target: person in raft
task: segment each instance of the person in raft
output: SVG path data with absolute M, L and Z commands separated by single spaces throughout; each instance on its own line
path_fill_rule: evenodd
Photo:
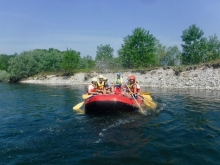
M 97 94 L 97 90 L 96 92 L 97 86 L 97 78 L 92 78 L 91 84 L 89 85 L 88 86 L 87 91 L 88 95 Z
M 114 81 L 114 86 L 112 87 L 112 91 L 116 93 L 117 95 L 117 93 L 121 93 L 121 89 L 123 82 L 123 78 L 120 72 L 119 73 L 118 71 L 117 76 Z
M 99 75 L 98 79 L 99 79 L 97 82 L 97 92 L 100 93 L 104 93 L 105 89 L 105 82 L 103 80 L 104 76 L 103 78 L 103 75 Z
M 104 86 L 107 88 L 109 88 L 109 85 L 107 81 L 109 80 L 105 77 L 103 78 L 104 84 Z
M 133 74 L 132 76 L 129 76 L 128 79 L 128 83 L 126 85 L 126 91 L 125 89 L 124 95 L 128 97 L 133 98 L 133 97 L 136 98 L 140 95 L 141 89 L 140 90 L 140 85 L 137 83 L 136 78 Z
M 105 83 L 105 89 L 107 94 L 112 93 L 112 89 L 108 83 L 108 79 L 105 77 L 104 76 L 103 80 Z

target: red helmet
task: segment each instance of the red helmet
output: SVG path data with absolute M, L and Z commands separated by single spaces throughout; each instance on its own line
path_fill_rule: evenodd
M 133 74 L 132 76 L 129 76 L 129 77 L 130 80 L 134 80 L 135 82 L 136 78 Z

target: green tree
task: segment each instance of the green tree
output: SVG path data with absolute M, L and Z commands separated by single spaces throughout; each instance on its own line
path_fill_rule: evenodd
M 156 55 L 158 59 L 158 62 L 156 62 L 160 65 L 165 66 L 169 65 L 170 66 L 175 65 L 179 65 L 181 61 L 181 52 L 177 46 L 173 46 L 167 47 L 163 45 L 158 41 L 156 43 Z
M 167 65 L 171 66 L 178 65 L 181 63 L 181 52 L 178 48 L 177 46 L 170 46 L 169 48 L 168 46 L 166 53 L 167 61 L 168 61 Z
M 19 55 L 15 56 L 15 57 L 10 59 L 9 62 L 8 72 L 10 73 L 10 77 L 11 81 L 15 81 L 15 82 L 21 79 L 21 78 L 25 78 L 33 75 L 39 72 L 39 68 L 38 64 L 33 55 L 30 55 L 30 52 L 23 52 Z
M 61 69 L 62 57 L 62 53 L 59 51 L 55 49 L 51 48 L 46 52 L 44 53 L 43 60 L 43 70 L 46 71 L 60 71 Z
M 166 50 L 167 52 L 166 48 L 167 50 L 166 46 L 162 45 L 157 39 L 156 42 L 156 52 L 157 62 L 156 63 L 160 65 L 164 65 L 163 66 L 167 65 L 168 62 L 166 56 Z
M 220 58 L 220 40 L 219 42 L 218 38 L 216 34 L 214 36 L 210 36 L 208 41 L 207 42 L 207 46 L 206 59 L 207 61 L 214 60 Z
M 202 37 L 204 33 L 204 32 L 197 27 L 193 24 L 194 25 L 189 26 L 189 28 L 183 31 L 183 33 L 181 37 L 184 44 L 182 44 L 183 51 L 182 52 L 182 60 L 183 64 L 196 64 L 203 61 L 205 57 L 206 45 L 206 38 Z
M 156 44 L 155 46 L 156 39 L 154 36 L 144 29 L 140 28 L 137 28 L 133 30 L 133 34 L 131 35 L 126 36 L 124 39 L 124 44 L 122 44 L 122 48 L 118 51 L 119 57 L 121 60 L 123 66 L 127 68 L 131 68 L 144 67 L 152 65 L 155 65 L 157 61 L 156 52 Z
M 78 64 L 80 60 L 80 52 L 75 51 L 70 49 L 71 50 L 66 49 L 68 50 L 64 52 L 62 60 L 62 67 L 65 72 L 70 72 L 70 73 L 75 71 L 78 67 Z
M 95 61 L 96 61 L 96 65 L 99 69 L 103 71 L 104 70 L 112 69 L 114 66 L 113 60 L 114 58 L 113 52 L 114 54 L 114 49 L 109 45 L 99 45 L 101 46 L 97 46 L 96 56 Z
M 79 69 L 83 69 L 87 70 L 90 69 L 95 68 L 95 62 L 92 58 L 91 56 L 87 55 L 88 56 L 84 56 L 82 59 L 81 57 L 79 63 L 78 67 Z
M 8 74 L 9 73 L 4 70 L 0 70 L 0 82 L 5 82 L 9 80 L 10 79 L 10 75 Z
M 11 58 L 15 56 L 16 55 L 11 55 L 1 54 L 0 57 L 0 70 L 4 70 L 7 71 L 8 66 L 8 62 L 10 59 Z

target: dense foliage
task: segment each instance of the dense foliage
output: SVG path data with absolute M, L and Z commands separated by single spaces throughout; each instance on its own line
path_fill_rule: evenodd
M 179 65 L 181 60 L 181 52 L 178 48 L 177 46 L 173 46 L 166 48 L 168 47 L 162 46 L 161 46 L 159 50 L 160 50 L 159 55 L 160 53 L 160 60 L 159 60 L 161 65 L 166 66 L 170 66 Z
M 206 62 L 207 61 L 215 60 L 220 58 L 220 40 L 219 42 L 218 38 L 216 34 L 214 36 L 210 36 L 207 42 L 206 58 Z
M 8 73 L 4 70 L 0 70 L 0 82 L 7 82 L 8 81 L 10 77 L 9 73 Z
M 218 59 L 220 56 L 220 42 L 217 37 L 216 35 L 208 37 L 210 38 L 208 39 L 204 37 L 203 38 L 204 32 L 194 25 L 190 25 L 189 28 L 183 31 L 183 35 L 181 37 L 184 44 L 182 44 L 182 49 L 183 47 L 182 54 L 182 63 L 185 64 L 197 64 L 201 62 L 209 62 L 207 61 Z
M 128 68 L 134 68 L 151 66 L 156 64 L 156 39 L 154 36 L 144 29 L 140 28 L 135 28 L 132 35 L 129 35 L 124 38 L 124 44 L 122 44 L 122 48 L 118 51 L 119 57 L 122 63 L 123 67 Z
M 92 57 L 93 56 L 86 55 L 88 56 L 85 56 L 81 58 L 80 59 L 78 65 L 78 69 L 84 71 L 88 71 L 94 68 L 95 66 L 95 62 Z
M 65 72 L 70 72 L 75 70 L 75 68 L 76 70 L 80 59 L 80 52 L 77 52 L 73 50 L 67 50 L 66 52 L 65 50 L 63 57 L 61 65 Z
M 114 56 L 114 49 L 109 44 L 97 46 L 96 56 L 94 60 L 90 55 L 81 57 L 79 52 L 69 49 L 62 51 L 53 48 L 45 49 L 37 49 L 30 51 L 25 51 L 19 54 L 10 55 L 0 54 L 0 81 L 6 81 L 10 80 L 14 82 L 26 77 L 32 76 L 39 73 L 50 72 L 57 73 L 70 74 L 81 71 L 88 72 L 92 70 L 96 70 L 100 72 L 104 72 L 112 70 L 128 68 L 128 69 L 143 68 L 151 66 L 168 66 L 184 64 L 186 65 L 195 64 L 202 62 L 207 62 L 213 60 L 220 59 L 220 42 L 216 34 L 207 38 L 204 37 L 204 32 L 195 25 L 191 25 L 189 28 L 184 30 L 181 36 L 183 43 L 181 44 L 182 48 L 181 52 L 176 45 L 168 47 L 162 44 L 148 31 L 142 28 L 136 28 L 133 30 L 131 35 L 124 37 L 123 43 L 118 51 L 118 56 Z
M 76 70 L 88 68 L 88 69 L 92 69 L 95 67 L 95 63 L 91 56 L 82 57 L 81 59 L 80 54 L 80 52 L 77 52 L 73 50 L 62 51 L 56 50 L 58 49 L 49 48 L 48 50 L 44 49 L 36 49 L 32 51 L 27 51 L 23 52 L 18 55 L 9 56 L 4 54 L 0 55 L 0 60 L 1 58 L 0 65 L 0 81 L 6 81 L 10 79 L 10 81 L 14 82 L 18 81 L 22 78 L 24 78 L 35 75 L 36 74 L 44 72 L 59 72 L 72 73 L 76 71 Z
M 187 29 L 183 31 L 183 35 L 181 37 L 184 44 L 182 44 L 183 50 L 182 56 L 182 60 L 183 64 L 196 64 L 204 60 L 204 58 L 206 47 L 206 38 L 202 37 L 204 33 L 204 32 L 197 27 L 195 26 L 197 25 L 192 25 Z
M 113 52 L 114 54 L 114 49 L 109 45 L 99 45 L 101 46 L 97 46 L 96 57 L 95 59 L 96 65 L 99 70 L 106 71 L 109 69 L 113 69 L 114 67 L 114 57 Z

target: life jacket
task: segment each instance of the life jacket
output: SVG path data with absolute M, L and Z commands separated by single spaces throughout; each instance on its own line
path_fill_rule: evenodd
M 137 95 L 140 91 L 140 87 L 136 81 L 135 83 L 131 84 L 128 85 L 128 87 L 133 94 L 134 92 L 134 85 L 136 85 L 136 93 Z
M 123 78 L 121 76 L 118 80 L 117 76 L 115 79 L 115 86 L 117 87 L 121 87 L 121 86 L 123 82 Z
M 97 89 L 99 90 L 103 90 L 105 85 L 105 82 L 103 80 L 102 83 L 98 82 L 97 83 Z

